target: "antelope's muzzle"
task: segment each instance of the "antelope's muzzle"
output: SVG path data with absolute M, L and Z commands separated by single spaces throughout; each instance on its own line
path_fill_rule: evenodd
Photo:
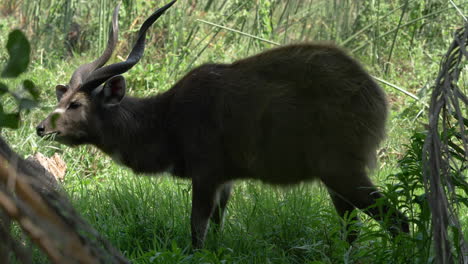
M 42 121 L 36 128 L 36 133 L 39 137 L 43 137 L 45 134 L 45 127 Z

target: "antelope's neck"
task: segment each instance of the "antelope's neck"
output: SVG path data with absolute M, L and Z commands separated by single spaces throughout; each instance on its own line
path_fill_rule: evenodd
M 168 150 L 169 139 L 167 130 L 166 119 L 168 104 L 166 98 L 162 95 L 148 98 L 141 98 L 125 97 L 122 101 L 119 106 L 114 109 L 110 108 L 104 113 L 100 122 L 101 128 L 98 142 L 96 146 L 112 157 L 117 162 L 130 168 L 136 172 L 143 173 L 155 173 L 166 170 L 172 165 L 170 152 Z

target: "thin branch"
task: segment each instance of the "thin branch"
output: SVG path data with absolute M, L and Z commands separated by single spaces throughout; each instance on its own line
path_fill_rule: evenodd
M 261 41 L 274 45 L 278 46 L 282 45 L 280 43 L 268 40 L 257 36 L 253 35 L 237 30 L 224 26 L 220 25 L 207 21 L 199 19 L 197 19 L 195 20 L 209 25 L 227 30 L 241 35 L 245 36 Z
M 374 76 L 372 76 L 374 79 L 391 87 L 397 90 L 414 99 L 418 101 L 424 105 L 425 107 L 429 108 L 429 105 L 421 100 L 421 99 L 412 93 L 407 91 L 402 88 L 401 88 L 396 85 L 382 79 Z
M 450 2 L 455 8 L 459 13 L 465 21 L 466 22 L 468 22 L 468 19 L 467 18 L 463 13 L 458 7 L 452 0 L 450 0 Z

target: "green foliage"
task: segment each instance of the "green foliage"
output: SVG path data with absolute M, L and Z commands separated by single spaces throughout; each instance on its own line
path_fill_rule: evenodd
M 425 198 L 424 187 L 422 157 L 422 150 L 426 134 L 421 132 L 415 132 L 412 136 L 410 142 L 407 146 L 407 151 L 403 157 L 398 162 L 401 171 L 389 177 L 395 179 L 395 184 L 386 184 L 386 197 L 391 200 L 394 204 L 400 204 L 402 208 L 410 217 L 410 221 L 413 225 L 413 240 L 414 244 L 411 251 L 421 264 L 430 262 L 431 254 L 432 253 L 431 242 L 432 235 L 431 230 L 431 217 L 429 207 Z
M 418 259 L 419 263 L 429 263 L 432 257 L 432 247 L 431 212 L 426 198 L 423 174 L 423 158 L 422 156 L 424 143 L 426 139 L 426 133 L 422 132 L 414 132 L 407 147 L 407 151 L 403 157 L 398 163 L 401 171 L 390 176 L 390 180 L 394 179 L 395 184 L 385 184 L 386 196 L 394 204 L 399 204 L 402 209 L 410 216 L 410 221 L 413 225 L 413 232 L 412 239 L 414 243 L 411 255 Z M 450 178 L 455 189 L 450 191 L 455 192 L 454 200 L 449 201 L 457 208 L 458 213 L 462 216 L 468 207 L 468 190 L 466 170 L 466 158 L 464 150 L 460 146 L 460 134 L 451 129 L 447 135 L 440 135 L 445 138 L 452 150 L 451 155 L 457 160 L 457 164 L 452 164 L 449 170 L 450 174 Z M 450 230 L 451 238 L 454 242 L 458 241 L 459 231 L 454 228 Z M 452 250 L 460 257 L 460 245 Z
M 0 96 L 4 96 L 6 94 L 10 94 L 15 100 L 18 106 L 18 110 L 12 113 L 8 113 L 4 111 L 3 102 L 0 103 L 0 127 L 5 127 L 15 129 L 19 128 L 20 116 L 20 112 L 24 110 L 29 110 L 37 106 L 37 100 L 39 96 L 39 93 L 34 84 L 31 80 L 26 79 L 22 81 L 20 91 L 11 91 L 5 83 L 0 82 Z M 19 30 L 14 30 L 9 35 L 6 47 L 9 55 L 9 59 L 2 72 L 0 77 L 7 78 L 17 78 L 21 73 L 25 72 L 30 60 L 30 45 L 25 35 Z M 26 91 L 33 98 L 28 98 L 24 94 Z

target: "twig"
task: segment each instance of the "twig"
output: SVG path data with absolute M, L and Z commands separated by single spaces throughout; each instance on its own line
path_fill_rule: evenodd
M 463 13 L 458 7 L 452 0 L 450 0 L 450 2 L 455 8 L 463 18 L 465 21 L 466 22 L 468 22 L 468 19 L 467 18 Z
M 199 19 L 197 19 L 195 20 L 212 26 L 214 26 L 220 28 L 236 33 L 261 41 L 278 46 L 281 45 L 280 43 L 272 41 L 256 36 L 250 34 L 237 30 L 224 26 L 220 25 L 207 21 Z
M 422 103 L 425 107 L 429 108 L 429 105 L 421 100 L 420 98 L 413 94 L 405 90 L 404 89 L 397 86 L 396 85 L 386 81 L 380 78 L 373 76 L 372 77 L 378 81 L 387 85 L 398 90 L 399 91 Z

